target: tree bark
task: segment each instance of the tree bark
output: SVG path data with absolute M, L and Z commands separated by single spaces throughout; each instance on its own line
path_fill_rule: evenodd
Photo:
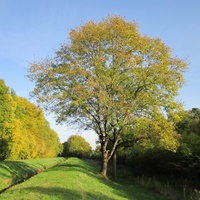
M 103 153 L 103 158 L 101 168 L 100 174 L 104 177 L 107 178 L 107 174 L 108 160 L 109 162 L 108 157 L 108 151 L 105 150 Z
M 101 174 L 105 177 L 107 177 L 107 171 L 108 163 L 108 159 L 105 159 L 104 157 L 103 162 Z

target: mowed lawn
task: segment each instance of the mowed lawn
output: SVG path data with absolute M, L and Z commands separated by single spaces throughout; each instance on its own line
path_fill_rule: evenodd
M 145 188 L 133 182 L 128 181 L 126 184 L 126 176 L 124 179 L 122 184 L 103 179 L 98 173 L 99 167 L 95 161 L 87 160 L 83 160 L 76 158 L 70 158 L 62 163 L 45 171 L 29 179 L 22 183 L 15 186 L 0 194 L 0 199 L 13 200 L 19 199 L 30 200 L 41 200 L 45 199 L 58 200 L 100 200 L 154 200 L 166 200 L 165 198 Z

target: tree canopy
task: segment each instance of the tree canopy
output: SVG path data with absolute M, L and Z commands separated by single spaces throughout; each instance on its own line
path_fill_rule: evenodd
M 115 151 L 123 134 L 125 134 L 129 128 L 133 130 L 141 120 L 148 118 L 149 120 L 156 121 L 164 116 L 166 119 L 168 113 L 172 113 L 180 105 L 174 100 L 178 93 L 178 89 L 183 86 L 184 82 L 183 73 L 187 69 L 187 65 L 185 61 L 173 56 L 170 49 L 159 38 L 153 39 L 147 36 L 143 36 L 139 33 L 137 25 L 133 22 L 127 22 L 122 18 L 118 16 L 111 16 L 99 22 L 90 21 L 83 25 L 70 31 L 69 40 L 69 44 L 63 44 L 52 59 L 45 59 L 44 61 L 32 63 L 29 69 L 29 79 L 35 82 L 35 88 L 33 92 L 39 102 L 48 110 L 54 113 L 59 123 L 75 123 L 81 127 L 94 130 L 99 137 L 103 159 L 101 173 L 106 177 L 107 164 Z M 163 131 L 162 133 L 169 142 L 174 135 Z M 112 140 L 112 146 L 108 151 L 107 147 L 109 140 Z

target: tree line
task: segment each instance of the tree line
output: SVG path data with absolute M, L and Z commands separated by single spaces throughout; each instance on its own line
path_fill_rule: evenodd
M 62 150 L 62 146 L 59 141 L 57 133 L 53 130 L 51 128 L 48 122 L 45 118 L 43 111 L 32 103 L 26 99 L 16 95 L 14 91 L 5 85 L 4 80 L 0 79 L 0 160 L 22 159 L 39 158 L 45 158 L 57 156 Z
M 194 108 L 190 110 L 184 110 L 178 113 L 179 117 L 180 117 L 178 121 L 176 121 L 174 125 L 179 136 L 179 143 L 177 147 L 176 151 L 170 151 L 157 145 L 153 146 L 149 146 L 148 148 L 141 143 L 128 148 L 123 147 L 118 151 L 119 159 L 119 163 L 126 163 L 130 165 L 134 168 L 136 172 L 143 173 L 145 172 L 154 175 L 158 173 L 165 174 L 170 174 L 177 177 L 185 177 L 193 179 L 200 178 L 200 142 L 200 108 Z

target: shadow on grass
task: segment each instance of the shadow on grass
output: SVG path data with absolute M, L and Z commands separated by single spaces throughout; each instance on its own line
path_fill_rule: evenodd
M 49 171 L 53 172 L 53 171 L 57 172 L 55 171 L 63 171 L 67 172 L 74 171 L 80 172 L 88 175 L 94 178 L 98 178 L 97 177 L 98 172 L 88 168 L 89 167 L 85 167 L 77 164 L 69 164 L 65 163 L 67 164 L 63 164 L 53 167 L 52 168 L 47 171 Z
M 17 161 L 6 161 L 0 163 L 0 177 L 2 178 L 2 182 L 5 182 L 5 184 L 3 185 L 0 184 L 0 193 L 7 189 L 7 188 L 23 181 L 27 179 L 36 174 L 37 174 L 36 170 L 34 168 L 23 162 Z M 7 181 L 8 179 L 9 181 L 9 182 Z
M 42 199 L 42 195 L 47 195 L 51 198 L 53 199 L 66 200 L 82 200 L 80 199 L 89 200 L 97 199 L 100 200 L 114 200 L 113 198 L 109 198 L 106 194 L 101 193 L 97 193 L 81 191 L 75 190 L 65 189 L 57 187 L 50 187 L 46 188 L 41 186 L 40 187 L 36 186 L 38 187 L 32 187 L 24 188 L 24 190 L 28 190 L 29 191 L 33 194 L 34 193 L 40 194 Z
M 9 174 L 14 175 L 19 174 L 19 172 L 28 171 L 30 171 L 34 169 L 26 164 L 26 163 L 18 161 L 5 161 L 0 163 L 0 167 L 1 169 L 5 169 L 8 173 L 9 172 L 7 176 L 9 177 Z M 2 174 L 1 171 L 0 173 Z

